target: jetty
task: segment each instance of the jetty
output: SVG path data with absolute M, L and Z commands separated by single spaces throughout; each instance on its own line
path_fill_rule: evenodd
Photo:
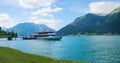
M 22 38 L 24 39 L 22 40 L 34 40 L 38 38 L 35 37 L 30 37 L 32 36 L 28 37 L 26 36 Z

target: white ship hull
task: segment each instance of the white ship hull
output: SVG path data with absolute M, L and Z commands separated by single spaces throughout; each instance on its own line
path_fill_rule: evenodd
M 41 39 L 50 40 L 59 40 L 63 38 L 60 36 L 49 36 L 47 37 L 37 37 L 37 39 Z

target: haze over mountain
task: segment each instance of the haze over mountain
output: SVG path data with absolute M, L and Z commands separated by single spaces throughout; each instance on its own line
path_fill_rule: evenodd
M 107 33 L 116 34 L 120 34 L 120 7 L 114 10 L 110 13 L 107 15 L 103 15 L 105 16 L 95 14 L 89 13 L 83 16 L 79 17 L 74 20 L 75 21 L 71 23 L 61 29 L 56 33 L 66 35 L 76 34 L 74 35 L 81 34 L 109 34 Z
M 2 27 L 1 26 L 2 30 L 7 31 L 7 28 L 6 27 Z
M 39 24 L 31 23 L 22 23 L 18 24 L 15 26 L 9 29 L 12 30 L 13 30 L 13 31 L 18 33 L 19 36 L 27 36 L 31 35 L 36 32 L 49 31 L 55 31 L 55 30 L 43 24 Z

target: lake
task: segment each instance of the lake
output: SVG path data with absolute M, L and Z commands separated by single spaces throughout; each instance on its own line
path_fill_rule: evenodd
M 9 41 L 8 42 L 6 38 L 0 39 L 0 46 L 3 46 L 12 48 L 23 51 L 24 52 L 35 54 L 41 55 L 57 59 L 66 60 L 70 60 L 81 61 L 89 63 L 120 63 L 120 36 L 64 36 L 62 40 L 58 41 L 46 40 L 23 40 L 19 38 L 15 40 Z

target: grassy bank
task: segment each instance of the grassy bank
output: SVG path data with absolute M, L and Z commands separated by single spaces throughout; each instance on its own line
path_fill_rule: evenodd
M 77 62 L 64 60 L 60 60 L 52 59 L 50 58 L 37 55 L 25 53 L 17 50 L 5 47 L 0 47 L 0 63 L 83 63 L 81 62 Z

